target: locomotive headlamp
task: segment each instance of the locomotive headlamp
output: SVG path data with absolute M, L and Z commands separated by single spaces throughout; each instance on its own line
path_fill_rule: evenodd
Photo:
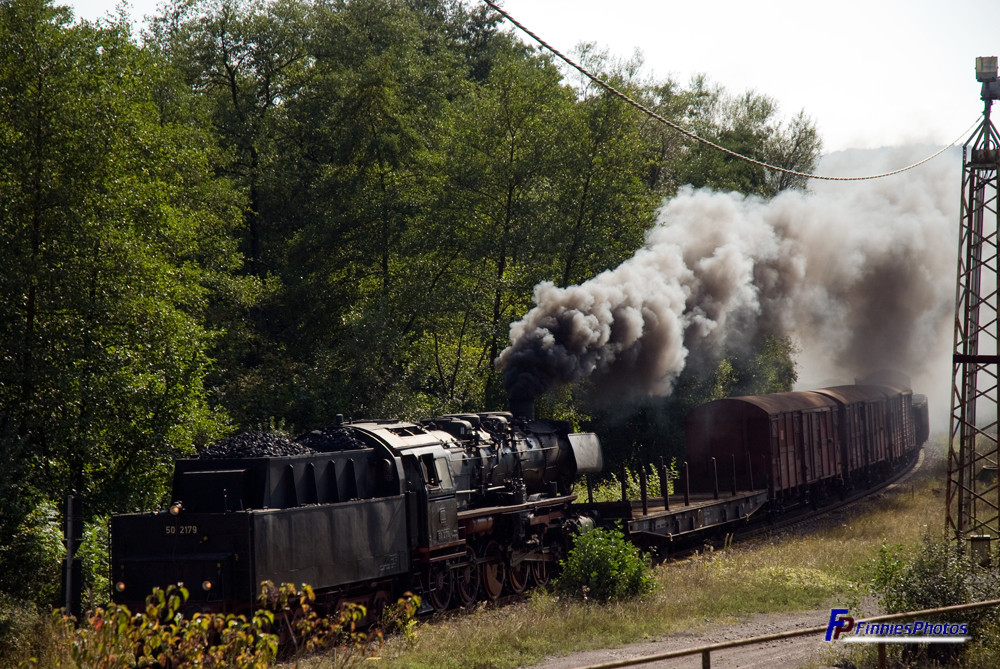
M 115 590 L 120 593 L 124 591 L 126 587 L 125 583 L 122 581 L 118 581 L 115 585 Z
M 204 580 L 201 585 L 203 590 L 207 592 L 211 591 L 213 587 L 213 584 L 211 580 Z
M 175 501 L 170 505 L 169 510 L 169 514 L 176 516 L 183 510 L 183 505 L 181 501 Z

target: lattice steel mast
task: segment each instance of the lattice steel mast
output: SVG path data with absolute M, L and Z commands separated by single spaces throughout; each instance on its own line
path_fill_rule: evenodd
M 990 118 L 992 101 L 1000 98 L 996 56 L 976 60 L 976 79 L 982 83 L 983 121 L 963 147 L 963 175 L 953 362 L 952 408 L 949 443 L 946 524 L 957 540 L 1000 536 L 1000 489 L 997 484 L 998 440 L 998 365 L 1000 361 L 998 295 L 998 222 L 998 174 L 1000 170 L 1000 138 Z

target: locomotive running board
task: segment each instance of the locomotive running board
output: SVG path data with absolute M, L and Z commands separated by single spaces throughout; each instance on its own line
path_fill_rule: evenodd
M 513 505 L 482 507 L 458 511 L 458 522 L 484 516 L 497 515 L 508 515 L 525 511 L 536 511 L 542 509 L 567 505 L 577 500 L 577 495 L 565 495 L 554 497 L 544 498 Z

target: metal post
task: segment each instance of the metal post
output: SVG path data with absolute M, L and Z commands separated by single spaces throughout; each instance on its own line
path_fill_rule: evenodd
M 628 502 L 627 489 L 627 467 L 623 464 L 620 471 L 621 477 L 621 498 L 622 502 Z
M 711 667 L 710 650 L 705 649 L 702 653 L 702 669 L 710 669 Z
M 667 477 L 667 473 L 663 457 L 660 457 L 659 464 L 659 473 L 661 489 L 661 494 L 664 501 L 664 509 L 669 511 L 669 481 Z
M 64 511 L 64 546 L 66 551 L 63 563 L 62 586 L 62 601 L 65 612 L 78 618 L 81 616 L 82 586 L 82 561 L 74 556 L 83 539 L 83 528 L 82 511 L 79 498 L 71 493 L 66 496 Z
M 683 466 L 685 483 L 684 488 L 684 502 L 685 506 L 690 506 L 690 492 L 689 469 L 688 462 L 684 460 Z
M 593 475 L 589 473 L 586 476 L 586 481 L 588 497 L 588 504 L 594 504 L 593 491 Z
M 720 496 L 719 493 L 719 487 L 717 465 L 716 457 L 712 457 L 711 459 L 713 474 L 713 487 L 714 499 L 718 500 Z
M 648 504 L 647 487 L 648 483 L 646 470 L 644 465 L 640 465 L 640 489 L 642 508 L 643 515 L 648 515 Z

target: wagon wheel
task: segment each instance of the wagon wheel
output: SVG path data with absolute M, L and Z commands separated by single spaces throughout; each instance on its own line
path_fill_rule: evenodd
M 514 594 L 522 594 L 527 587 L 529 574 L 529 563 L 523 560 L 515 566 L 512 562 L 508 568 L 508 582 Z
M 481 563 L 481 584 L 486 597 L 491 600 L 497 599 L 501 594 L 506 576 L 505 565 L 501 558 L 498 544 L 494 541 L 489 541 L 483 551 L 483 559 Z
M 453 572 L 458 600 L 461 606 L 469 606 L 477 600 L 480 583 L 480 576 L 478 562 L 474 552 L 470 547 L 467 551 L 466 561 L 455 568 Z
M 535 585 L 545 587 L 548 583 L 550 578 L 549 563 L 546 561 L 539 560 L 530 563 L 530 574 Z
M 448 609 L 451 600 L 453 589 L 453 582 L 451 576 L 451 570 L 441 563 L 432 567 L 428 575 L 428 583 L 427 594 L 428 600 L 435 612 L 442 612 Z

